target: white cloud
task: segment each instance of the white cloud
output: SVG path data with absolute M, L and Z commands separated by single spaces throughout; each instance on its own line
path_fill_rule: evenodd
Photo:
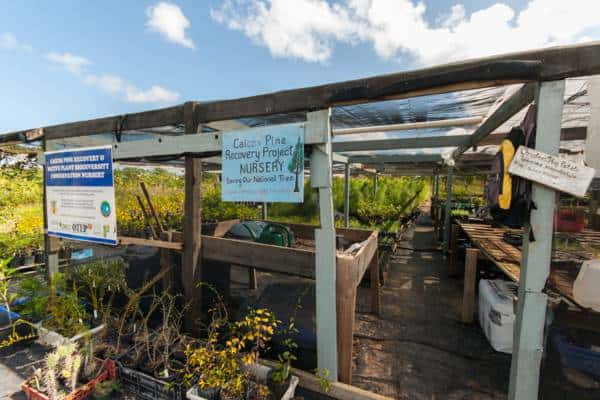
M 177 92 L 171 91 L 161 86 L 153 85 L 149 90 L 141 90 L 132 84 L 128 84 L 125 93 L 127 101 L 137 103 L 165 103 L 174 102 L 178 100 L 181 95 Z
M 25 43 L 21 42 L 10 32 L 5 32 L 7 33 L 0 34 L 0 48 L 7 50 L 18 50 L 28 52 L 26 53 L 31 53 L 33 50 L 31 46 Z
M 104 91 L 108 93 L 117 93 L 123 91 L 124 87 L 124 82 L 122 78 L 116 75 L 109 74 L 105 74 L 98 76 L 90 74 L 84 78 L 84 83 L 98 87 Z
M 148 20 L 146 24 L 149 29 L 159 33 L 165 37 L 169 41 L 178 44 L 184 47 L 194 49 L 196 44 L 186 35 L 186 29 L 190 27 L 190 23 L 179 7 L 174 4 L 166 2 L 160 2 L 155 5 L 148 8 L 147 11 Z
M 75 76 L 85 84 L 99 89 L 104 92 L 122 97 L 125 101 L 135 103 L 165 103 L 174 102 L 179 100 L 180 94 L 158 85 L 153 85 L 147 90 L 140 89 L 132 83 L 115 74 L 99 74 L 87 73 L 86 68 L 93 64 L 87 58 L 69 53 L 59 53 L 51 52 L 46 55 L 47 60 L 60 65 Z
M 51 52 L 46 55 L 47 59 L 53 63 L 60 65 L 68 71 L 74 74 L 78 75 L 82 73 L 82 69 L 87 66 L 91 65 L 91 62 L 87 58 L 80 56 L 74 55 L 67 52 L 63 53 Z
M 411 60 L 421 64 L 430 64 L 559 44 L 581 42 L 585 32 L 600 27 L 600 20 L 596 17 L 600 11 L 600 2 L 596 0 L 531 0 L 520 13 L 500 2 L 467 15 L 465 7 L 458 3 L 439 16 L 435 23 L 430 23 L 425 17 L 426 6 L 424 1 L 402 0 L 338 0 L 334 2 L 323 0 L 225 0 L 221 6 L 211 11 L 212 18 L 233 30 L 241 31 L 254 42 L 267 47 L 273 56 L 296 58 L 311 62 L 324 62 L 330 60 L 335 42 L 350 43 L 370 43 L 379 57 L 387 59 L 410 55 Z

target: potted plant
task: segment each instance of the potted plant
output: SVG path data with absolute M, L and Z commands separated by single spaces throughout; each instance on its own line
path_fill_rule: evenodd
M 161 295 L 154 294 L 151 305 L 143 317 L 137 321 L 137 328 L 132 338 L 133 344 L 125 354 L 119 358 L 117 365 L 121 379 L 125 388 L 141 396 L 140 391 L 159 393 L 166 398 L 177 397 L 184 394 L 178 382 L 182 379 L 183 365 L 173 356 L 180 348 L 183 337 L 180 331 L 186 307 L 177 307 L 181 296 L 174 296 L 164 291 Z M 161 322 L 155 327 L 150 321 L 161 316 Z
M 28 400 L 69 400 L 82 399 L 90 395 L 94 390 L 97 384 L 104 381 L 115 377 L 114 364 L 109 360 L 105 361 L 95 360 L 90 364 L 91 368 L 83 362 L 84 358 L 74 342 L 67 345 L 60 345 L 52 352 L 47 354 L 44 366 L 34 372 L 34 375 L 22 384 L 22 388 Z
M 43 344 L 55 346 L 59 344 L 64 344 L 79 338 L 84 334 L 100 332 L 103 328 L 103 324 L 90 330 L 91 325 L 89 315 L 84 302 L 78 297 L 76 285 L 69 289 L 64 275 L 59 273 L 48 282 L 35 277 L 29 278 L 22 281 L 19 288 L 19 297 L 26 299 L 18 307 L 20 314 L 30 321 L 35 323 L 38 331 L 39 341 Z
M 187 358 L 185 379 L 190 388 L 186 394 L 188 399 L 196 400 L 244 399 L 253 398 L 260 399 L 277 398 L 278 394 L 270 392 L 267 383 L 270 369 L 258 364 L 259 352 L 265 349 L 272 337 L 278 322 L 270 311 L 265 309 L 252 310 L 241 320 L 231 324 L 223 317 L 226 313 L 217 316 L 214 312 L 209 326 L 207 341 L 200 346 L 193 348 L 188 346 L 186 353 Z M 282 378 L 280 384 L 290 383 L 289 374 L 285 376 L 284 370 L 278 370 L 277 376 Z M 293 397 L 294 387 L 290 391 Z

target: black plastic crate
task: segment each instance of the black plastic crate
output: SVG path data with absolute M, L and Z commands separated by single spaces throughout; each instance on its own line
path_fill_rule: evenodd
M 136 399 L 153 400 L 185 400 L 185 389 L 180 385 L 167 383 L 147 374 L 124 366 L 117 360 L 117 367 L 118 377 L 124 390 L 134 395 Z

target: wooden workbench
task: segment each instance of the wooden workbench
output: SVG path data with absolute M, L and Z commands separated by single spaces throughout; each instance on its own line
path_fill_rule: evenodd
M 520 277 L 521 247 L 512 245 L 503 240 L 503 235 L 509 229 L 478 223 L 457 222 L 453 230 L 451 264 L 451 271 L 457 271 L 457 237 L 460 230 L 468 237 L 476 251 L 494 264 L 510 279 L 518 283 Z M 553 251 L 551 270 L 547 284 L 547 288 L 577 304 L 573 298 L 573 284 L 578 274 L 581 262 L 594 257 L 593 252 L 582 250 L 564 251 Z M 465 273 L 465 287 L 463 297 L 463 322 L 472 322 L 472 311 L 474 307 L 475 273 Z M 600 249 L 600 232 L 587 230 L 581 233 L 556 233 L 555 237 L 571 240 L 580 244 L 598 246 Z M 465 271 L 475 269 L 476 258 L 471 257 L 465 265 Z M 523 232 L 512 230 L 517 233 Z

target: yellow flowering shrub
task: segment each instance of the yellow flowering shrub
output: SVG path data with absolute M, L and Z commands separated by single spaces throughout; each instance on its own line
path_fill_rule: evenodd
M 215 318 L 215 312 L 209 328 L 209 335 L 204 345 L 196 348 L 188 346 L 186 350 L 187 361 L 186 366 L 186 381 L 191 384 L 195 384 L 202 389 L 220 388 L 223 395 L 233 398 L 242 398 L 251 378 L 242 366 L 258 362 L 259 351 L 265 348 L 272 338 L 278 323 L 273 313 L 266 309 L 251 310 L 242 320 L 229 324 L 220 318 Z M 264 394 L 265 388 L 262 387 L 258 390 Z M 228 328 L 224 334 L 222 328 Z

